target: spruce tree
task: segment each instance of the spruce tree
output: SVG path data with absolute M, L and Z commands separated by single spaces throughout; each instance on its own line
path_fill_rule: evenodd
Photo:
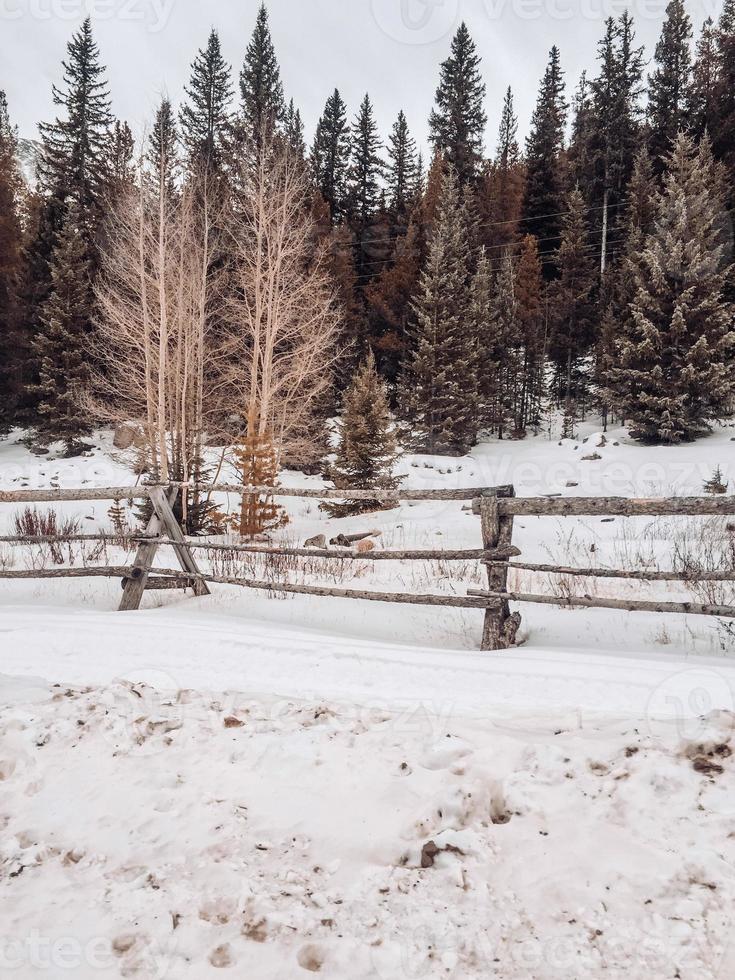
M 36 439 L 44 446 L 55 440 L 64 441 L 68 455 L 75 455 L 80 450 L 79 439 L 91 431 L 89 413 L 80 405 L 80 396 L 89 378 L 88 347 L 89 325 L 93 302 L 89 263 L 81 209 L 73 200 L 69 206 L 52 264 L 52 291 L 41 312 L 41 330 L 34 343 L 39 365 L 38 402 L 38 417 L 35 429 Z
M 502 439 L 508 430 L 514 429 L 516 420 L 514 405 L 518 379 L 519 328 L 514 266 L 510 249 L 503 250 L 498 277 L 493 277 L 491 265 L 486 254 L 482 248 L 471 290 L 471 309 L 474 329 L 477 337 L 478 362 L 477 371 L 478 379 L 479 413 L 481 423 L 493 431 Z
M 505 94 L 498 136 L 495 159 L 486 166 L 483 177 L 478 186 L 479 237 L 491 255 L 498 256 L 506 243 L 517 238 L 523 202 L 525 182 L 525 170 L 517 140 L 518 122 L 514 107 L 512 91 L 509 86 Z
M 187 155 L 190 167 L 196 171 L 201 165 L 216 171 L 222 164 L 231 130 L 230 104 L 232 99 L 231 68 L 222 55 L 218 33 L 213 29 L 210 34 L 206 48 L 198 52 L 192 65 L 189 84 L 185 89 L 188 102 L 182 108 L 180 114 L 181 139 Z
M 370 343 L 375 353 L 379 373 L 392 386 L 396 384 L 401 372 L 407 344 L 408 323 L 411 312 L 410 301 L 416 290 L 421 268 L 420 230 L 415 222 L 411 221 L 404 235 L 399 236 L 396 242 L 392 261 L 364 290 L 367 306 Z
M 659 167 L 664 157 L 668 155 L 679 131 L 687 128 L 690 101 L 691 69 L 690 45 L 692 37 L 692 25 L 683 0 L 670 0 L 666 13 L 666 19 L 655 52 L 656 67 L 649 79 L 648 105 L 649 149 L 655 166 Z
M 415 140 L 411 137 L 405 113 L 401 110 L 390 134 L 387 151 L 389 160 L 387 179 L 390 209 L 399 221 L 404 221 L 416 201 L 418 175 L 418 163 Z
M 327 101 L 324 112 L 318 123 L 311 153 L 311 166 L 315 184 L 329 207 L 333 222 L 339 222 L 345 214 L 350 151 L 350 134 L 347 119 L 346 107 L 337 88 Z
M 82 222 L 91 227 L 99 220 L 108 178 L 108 152 L 112 120 L 108 89 L 104 77 L 105 68 L 100 64 L 98 48 L 93 38 L 91 21 L 88 17 L 68 45 L 67 59 L 63 64 L 63 87 L 53 86 L 53 102 L 61 111 L 54 123 L 40 125 L 42 145 L 39 169 L 39 177 L 42 190 L 62 202 L 62 211 L 69 197 L 77 203 Z
M 458 178 L 451 166 L 444 177 L 438 212 L 430 237 L 427 260 L 422 271 L 416 296 L 412 305 L 415 317 L 412 332 L 413 350 L 404 383 L 406 403 L 417 447 L 421 451 L 443 455 L 463 455 L 473 446 L 477 433 L 477 417 L 476 338 L 470 315 L 470 279 L 467 219 L 462 203 Z
M 693 66 L 687 111 L 690 130 L 697 139 L 701 138 L 707 131 L 713 139 L 717 115 L 717 91 L 719 71 L 716 30 L 712 18 L 708 18 L 703 25 L 697 42 L 695 58 Z
M 157 109 L 154 124 L 149 139 L 148 160 L 157 185 L 167 191 L 168 195 L 173 197 L 176 193 L 176 182 L 179 168 L 178 157 L 178 135 L 176 122 L 172 107 L 168 98 L 164 98 Z
M 579 399 L 584 381 L 579 375 L 580 363 L 587 357 L 594 343 L 594 324 L 595 314 L 593 291 L 597 277 L 593 258 L 590 254 L 585 202 L 579 188 L 575 188 L 566 199 L 566 214 L 563 219 L 562 238 L 558 259 L 559 277 L 553 286 L 551 346 L 549 353 L 555 366 L 557 397 L 573 402 Z
M 726 166 L 731 187 L 730 206 L 735 204 L 735 0 L 725 0 L 716 35 L 717 40 L 718 72 L 715 95 L 716 114 L 711 133 L 716 158 L 722 161 Z
M 108 174 L 108 183 L 113 201 L 118 199 L 126 188 L 130 187 L 135 178 L 135 169 L 134 160 L 135 146 L 133 134 L 127 122 L 115 121 L 109 153 Z
M 20 216 L 20 204 L 22 189 L 22 180 L 17 163 L 17 136 L 10 120 L 5 92 L 0 89 L 0 434 L 16 422 L 15 412 L 20 392 L 22 372 L 22 352 L 18 330 L 22 232 Z
M 634 158 L 641 142 L 642 110 L 640 105 L 643 71 L 643 49 L 635 46 L 634 24 L 627 13 L 618 20 L 608 18 L 605 34 L 598 48 L 599 73 L 591 85 L 592 100 L 587 124 L 588 144 L 585 150 L 590 169 L 588 174 L 577 173 L 577 179 L 585 192 L 592 219 L 591 232 L 600 239 L 600 270 L 603 276 L 609 264 L 616 257 L 622 208 Z
M 558 48 L 552 47 L 532 119 L 531 129 L 526 146 L 527 178 L 523 214 L 526 231 L 533 233 L 543 244 L 544 251 L 551 249 L 558 243 L 561 227 L 560 215 L 564 210 L 565 179 L 562 155 L 568 106 L 564 96 L 565 89 Z
M 347 488 L 393 490 L 400 486 L 401 479 L 392 474 L 399 455 L 398 448 L 385 385 L 378 376 L 373 356 L 371 352 L 356 374 L 345 396 L 343 412 L 339 425 L 340 441 L 335 464 L 330 468 L 330 478 L 337 489 Z M 376 500 L 347 500 L 340 503 L 326 503 L 321 506 L 333 517 L 344 517 L 386 508 L 386 504 Z
M 542 267 L 537 240 L 534 235 L 525 235 L 522 241 L 516 265 L 514 287 L 522 350 L 522 362 L 520 366 L 520 389 L 516 399 L 516 429 L 523 433 L 529 424 L 539 425 L 545 391 L 546 323 Z
M 435 151 L 443 154 L 447 162 L 453 166 L 461 183 L 473 180 L 478 175 L 483 157 L 484 136 L 487 119 L 484 107 L 486 88 L 480 70 L 481 59 L 466 25 L 463 21 L 452 42 L 450 56 L 441 66 L 440 82 L 436 94 L 436 104 L 430 116 L 430 139 Z
M 240 76 L 241 112 L 244 139 L 246 146 L 253 148 L 257 154 L 264 141 L 269 141 L 284 121 L 286 107 L 279 67 L 270 31 L 266 6 L 263 2 L 259 9 L 255 28 L 247 49 L 243 68 Z
M 735 335 L 733 331 L 734 305 L 725 299 L 725 286 L 732 267 L 720 221 L 724 205 L 724 181 L 721 167 L 713 160 L 709 139 L 704 138 L 697 149 L 690 136 L 679 134 L 667 163 L 663 189 L 656 194 L 654 223 L 634 264 L 635 295 L 618 345 L 616 366 L 609 371 L 610 395 L 621 417 L 630 422 L 631 436 L 645 442 L 674 443 L 695 438 L 726 413 L 735 394 Z
M 381 196 L 380 184 L 385 165 L 380 155 L 382 147 L 371 101 L 367 93 L 361 104 L 359 112 L 352 126 L 351 143 L 351 161 L 349 173 L 349 187 L 348 192 L 351 214 L 355 222 L 363 227 L 371 221 L 377 209 Z
M 286 112 L 284 124 L 284 135 L 290 150 L 299 161 L 305 161 L 306 155 L 306 148 L 304 126 L 300 110 L 296 107 L 293 99 L 291 99 Z

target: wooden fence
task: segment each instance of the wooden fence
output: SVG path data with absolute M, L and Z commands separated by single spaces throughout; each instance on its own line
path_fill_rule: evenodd
M 138 610 L 145 590 L 191 588 L 197 596 L 209 594 L 208 584 L 228 584 L 261 591 L 432 606 L 478 609 L 485 611 L 482 650 L 506 649 L 514 645 L 521 622 L 520 613 L 511 611 L 510 603 L 534 603 L 561 606 L 701 615 L 735 619 L 735 606 L 648 600 L 608 599 L 590 594 L 571 596 L 508 592 L 509 573 L 514 569 L 576 578 L 621 579 L 655 582 L 735 582 L 735 570 L 727 569 L 690 574 L 672 571 L 636 571 L 518 562 L 521 552 L 513 544 L 515 517 L 621 516 L 626 517 L 687 516 L 727 516 L 735 514 L 735 497 L 719 496 L 645 499 L 611 498 L 517 498 L 513 486 L 443 490 L 348 490 L 253 487 L 225 484 L 199 488 L 203 493 L 232 493 L 320 499 L 367 499 L 390 503 L 405 501 L 446 501 L 471 502 L 473 512 L 480 517 L 482 546 L 476 549 L 434 550 L 381 550 L 367 551 L 258 544 L 217 544 L 184 537 L 170 506 L 184 485 L 175 484 L 165 487 L 141 487 L 0 491 L 0 502 L 17 504 L 109 500 L 113 501 L 150 499 L 153 513 L 145 533 L 126 535 L 85 534 L 43 537 L 20 535 L 0 537 L 0 543 L 23 545 L 80 541 L 137 544 L 135 560 L 130 566 L 0 570 L 0 579 L 32 579 L 105 577 L 122 578 L 123 589 L 120 611 Z M 382 592 L 230 577 L 202 572 L 194 555 L 199 550 L 360 561 L 480 561 L 487 567 L 488 589 L 468 589 L 466 595 L 452 595 Z M 172 546 L 180 569 L 156 568 L 154 563 L 159 547 Z

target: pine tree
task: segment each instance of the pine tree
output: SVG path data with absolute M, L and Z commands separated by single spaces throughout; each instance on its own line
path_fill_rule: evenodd
M 462 205 L 458 177 L 450 167 L 444 178 L 438 213 L 430 238 L 428 256 L 420 278 L 417 294 L 413 304 L 415 319 L 412 332 L 413 350 L 404 384 L 406 404 L 417 446 L 422 451 L 445 455 L 464 455 L 475 442 L 477 430 L 476 391 L 476 337 L 471 325 L 470 306 L 470 278 L 466 216 Z
M 719 74 L 719 68 L 716 32 L 712 18 L 708 18 L 704 23 L 698 40 L 692 74 L 687 115 L 691 131 L 698 140 L 708 131 L 712 137 L 717 116 L 717 89 Z
M 430 115 L 430 139 L 435 151 L 443 154 L 447 162 L 454 167 L 461 184 L 472 180 L 478 175 L 483 155 L 484 134 L 487 121 L 484 105 L 486 89 L 480 70 L 481 60 L 464 21 L 460 26 L 452 42 L 450 57 L 442 64 L 439 84 L 436 95 L 436 106 Z
M 10 121 L 5 91 L 0 90 L 0 432 L 8 429 L 16 420 L 15 413 L 21 386 L 22 353 L 18 329 L 22 233 L 20 215 L 20 204 L 22 185 L 16 159 L 17 139 L 15 130 Z
M 284 126 L 284 135 L 291 151 L 298 160 L 305 161 L 306 155 L 306 146 L 303 120 L 299 109 L 295 107 L 294 100 L 291 98 L 286 112 Z
M 680 134 L 668 159 L 663 190 L 657 194 L 654 226 L 645 239 L 634 269 L 636 292 L 617 350 L 617 366 L 610 370 L 610 397 L 623 418 L 630 421 L 632 436 L 642 441 L 672 443 L 695 438 L 726 413 L 735 394 L 735 334 L 732 327 L 735 307 L 724 298 L 726 281 L 732 270 L 719 220 L 725 204 L 722 169 L 714 162 L 708 138 L 704 138 L 697 149 L 690 136 Z
M 478 344 L 478 390 L 480 405 L 479 413 L 482 424 L 495 431 L 501 440 L 509 429 L 515 428 L 514 404 L 518 381 L 519 324 L 515 285 L 515 272 L 510 248 L 503 251 L 498 276 L 493 278 L 491 265 L 483 248 L 480 254 L 471 290 L 471 306 L 473 322 Z
M 516 429 L 523 433 L 529 424 L 537 425 L 540 419 L 545 390 L 544 372 L 546 353 L 546 335 L 544 301 L 544 284 L 537 240 L 534 235 L 526 235 L 522 241 L 516 266 L 514 289 L 522 344 L 522 363 L 520 367 L 520 390 L 516 398 Z
M 86 256 L 86 245 L 79 204 L 72 201 L 69 206 L 61 235 L 53 257 L 52 270 L 53 289 L 43 308 L 41 318 L 42 328 L 34 343 L 39 365 L 37 440 L 44 445 L 57 440 L 64 441 L 68 455 L 75 455 L 79 449 L 79 438 L 91 432 L 89 414 L 80 404 L 80 394 L 90 377 L 87 351 L 90 316 L 93 302 L 90 275 L 90 263 Z
M 174 196 L 176 192 L 176 184 L 179 167 L 178 158 L 178 135 L 175 118 L 171 104 L 168 98 L 164 98 L 158 108 L 149 140 L 148 160 L 158 186 L 165 188 L 169 196 Z
M 366 94 L 352 127 L 351 144 L 351 158 L 348 193 L 353 220 L 363 227 L 369 223 L 374 216 L 380 200 L 380 182 L 385 166 L 380 154 L 382 146 L 369 95 Z
M 406 349 L 409 320 L 411 312 L 410 302 L 416 290 L 421 268 L 420 232 L 415 222 L 411 221 L 405 234 L 397 238 L 392 262 L 364 289 L 368 312 L 368 323 L 370 344 L 375 353 L 379 374 L 394 386 L 401 374 Z
M 716 35 L 717 42 L 718 70 L 715 92 L 716 113 L 711 133 L 716 158 L 725 164 L 731 186 L 730 203 L 731 208 L 735 203 L 735 16 L 735 0 L 725 0 Z
M 262 2 L 257 17 L 256 26 L 246 52 L 245 61 L 240 77 L 242 126 L 245 145 L 253 148 L 257 152 L 279 129 L 285 118 L 285 100 L 279 67 L 270 31 L 266 6 Z
M 344 400 L 344 408 L 339 427 L 341 436 L 335 464 L 330 468 L 330 478 L 337 489 L 347 488 L 393 490 L 400 486 L 401 479 L 393 475 L 394 466 L 399 457 L 399 453 L 385 386 L 377 374 L 374 357 L 371 352 L 356 374 Z M 343 517 L 383 509 L 387 506 L 377 500 L 347 500 L 341 503 L 326 503 L 321 506 L 333 517 Z
M 585 202 L 579 188 L 575 188 L 567 198 L 558 260 L 559 278 L 553 285 L 552 322 L 552 333 L 549 353 L 555 365 L 557 396 L 573 402 L 578 400 L 581 394 L 582 380 L 579 376 L 579 365 L 588 355 L 594 342 L 594 315 L 593 290 L 596 280 L 596 271 L 590 254 Z
M 690 103 L 691 67 L 690 47 L 692 36 L 691 21 L 684 5 L 684 0 L 670 0 L 662 33 L 655 50 L 656 68 L 649 78 L 648 116 L 649 136 L 649 151 L 656 167 L 660 167 L 662 159 L 668 155 L 678 132 L 688 127 L 688 108 Z
M 336 89 L 327 101 L 324 112 L 318 123 L 311 153 L 311 167 L 315 183 L 325 201 L 328 205 L 334 222 L 340 221 L 345 213 L 350 150 L 350 136 L 345 105 L 338 90 Z
M 110 192 L 113 200 L 119 200 L 124 191 L 131 186 L 135 178 L 134 154 L 135 150 L 134 138 L 131 130 L 127 122 L 115 121 L 109 154 L 108 177 Z
M 640 104 L 643 70 L 643 49 L 635 47 L 635 36 L 632 19 L 625 13 L 618 21 L 608 18 L 605 34 L 599 46 L 600 73 L 591 84 L 592 101 L 587 130 L 589 141 L 586 151 L 591 170 L 587 176 L 579 175 L 580 187 L 585 188 L 592 219 L 591 232 L 600 238 L 600 269 L 602 276 L 616 256 L 622 207 L 635 156 L 640 144 L 642 110 Z
M 479 238 L 486 247 L 490 255 L 498 256 L 505 243 L 517 239 L 525 189 L 525 170 L 517 140 L 518 122 L 514 107 L 512 91 L 509 86 L 505 95 L 498 137 L 496 154 L 493 162 L 487 165 L 478 189 Z
M 568 107 L 564 95 L 564 84 L 558 48 L 552 47 L 532 119 L 531 128 L 526 147 L 527 180 L 523 213 L 526 230 L 534 234 L 542 242 L 545 251 L 558 244 L 561 228 L 560 214 L 563 210 L 565 179 L 562 156 Z
M 61 201 L 63 211 L 67 198 L 73 198 L 79 208 L 81 221 L 90 225 L 99 220 L 108 178 L 107 164 L 110 133 L 112 122 L 108 89 L 104 77 L 105 68 L 100 64 L 98 48 L 93 38 L 91 21 L 88 17 L 68 45 L 67 59 L 64 63 L 63 88 L 53 87 L 53 102 L 63 112 L 52 124 L 40 124 L 42 143 L 39 171 L 40 185 L 45 192 Z
M 389 163 L 387 180 L 389 193 L 390 208 L 399 221 L 404 221 L 417 200 L 417 183 L 419 179 L 419 171 L 415 140 L 411 137 L 405 113 L 401 110 L 390 134 L 388 146 Z
M 182 143 L 186 151 L 190 167 L 195 170 L 203 165 L 216 171 L 222 164 L 230 134 L 232 123 L 229 108 L 232 99 L 231 68 L 222 55 L 218 33 L 213 29 L 210 34 L 206 48 L 198 52 L 192 65 L 189 85 L 184 89 L 189 102 L 183 106 L 180 113 L 180 123 Z

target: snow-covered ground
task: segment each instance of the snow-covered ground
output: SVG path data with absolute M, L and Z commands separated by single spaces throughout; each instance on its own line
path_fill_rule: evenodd
M 0 976 L 200 978 L 231 975 L 283 980 L 315 973 L 334 980 L 426 978 L 731 978 L 735 973 L 732 911 L 735 905 L 735 652 L 715 620 L 524 606 L 523 648 L 503 654 L 478 653 L 482 613 L 296 597 L 286 599 L 219 586 L 201 600 L 170 593 L 147 595 L 143 612 L 118 615 L 119 582 L 0 582 Z M 410 457 L 403 464 L 409 487 L 515 484 L 519 495 L 700 493 L 716 464 L 733 480 L 735 428 L 725 428 L 698 444 L 670 449 L 638 448 L 618 430 L 603 440 L 591 427 L 575 442 L 488 443 L 461 461 Z M 672 549 L 693 533 L 685 521 L 521 520 L 515 538 L 527 561 L 670 567 Z M 364 527 L 382 528 L 381 546 L 479 547 L 479 522 L 459 504 L 417 504 L 361 519 L 331 522 L 309 501 L 289 501 L 288 540 Z M 15 438 L 0 443 L 0 488 L 128 484 L 133 479 L 103 433 L 91 458 L 67 461 L 32 457 Z M 482 582 L 479 568 L 366 562 L 336 571 L 310 565 L 306 579 L 373 586 L 457 592 Z M 83 531 L 109 526 L 106 503 L 59 506 L 59 515 L 79 517 Z M 21 567 L 46 561 L 39 551 L 13 554 L 0 544 L 0 561 Z M 0 533 L 10 533 L 14 508 L 0 504 Z M 636 594 L 675 595 L 679 592 L 637 583 Z M 551 588 L 545 577 L 525 576 L 516 585 Z M 125 564 L 125 554 L 112 549 L 97 561 Z M 317 480 L 290 473 L 288 483 L 316 486 Z M 602 582 L 598 587 L 619 595 L 620 583 Z

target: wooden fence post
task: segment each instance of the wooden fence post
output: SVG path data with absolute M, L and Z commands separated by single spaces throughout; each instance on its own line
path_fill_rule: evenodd
M 184 536 L 173 513 L 168 495 L 160 487 L 150 489 L 150 497 L 154 510 L 145 533 L 154 540 L 142 542 L 139 546 L 131 575 L 124 583 L 124 589 L 119 611 L 131 611 L 139 609 L 142 599 L 147 587 L 149 575 L 160 544 L 159 539 L 163 531 L 171 541 L 177 542 L 173 545 L 178 561 L 184 571 L 199 575 L 199 568 L 194 557 L 186 544 Z M 210 594 L 209 588 L 201 578 L 191 579 L 191 586 L 197 596 Z M 174 498 L 178 491 L 174 489 L 170 492 Z
M 479 504 L 484 550 L 489 551 L 512 548 L 514 518 L 510 516 L 501 516 L 498 500 L 498 489 L 492 489 L 484 492 Z M 502 599 L 497 605 L 486 610 L 481 650 L 486 651 L 507 649 L 513 646 L 521 623 L 521 616 L 517 613 L 511 614 L 508 601 Z M 489 591 L 495 593 L 507 593 L 509 569 L 507 563 L 499 564 L 487 563 Z M 515 488 L 504 489 L 503 493 L 509 497 L 515 497 Z

